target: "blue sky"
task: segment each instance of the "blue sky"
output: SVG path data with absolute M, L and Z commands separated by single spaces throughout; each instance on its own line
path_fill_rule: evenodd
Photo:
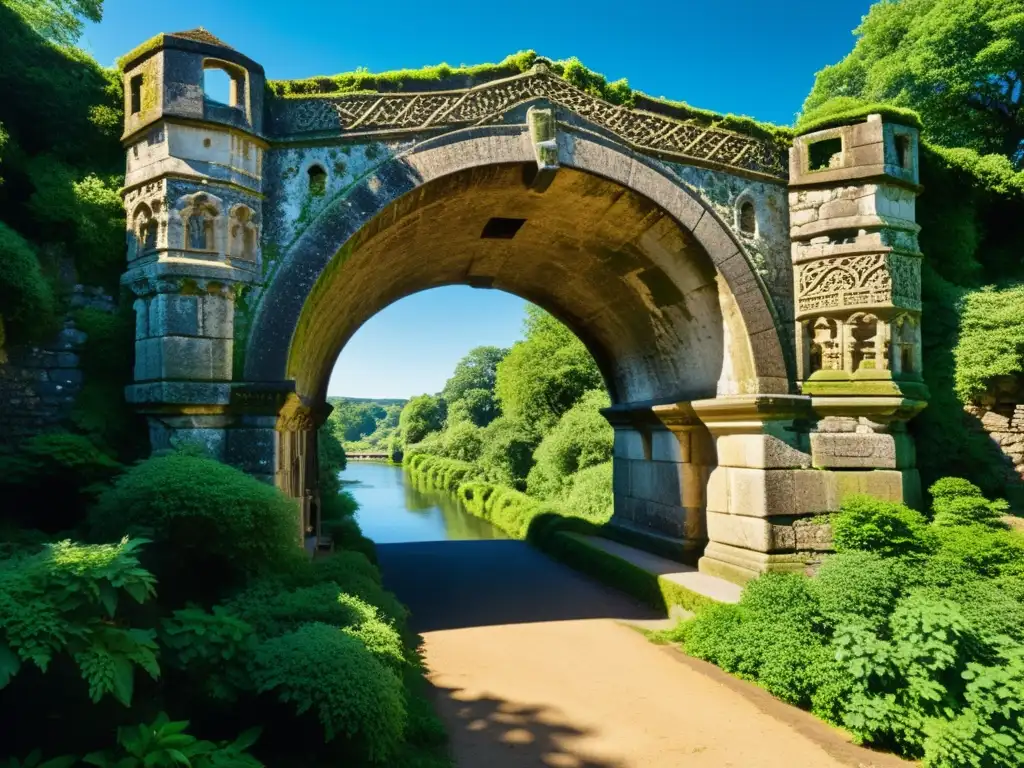
M 869 0 L 656 0 L 645 2 L 561 0 L 551 4 L 391 0 L 385 2 L 226 0 L 148 5 L 137 0 L 106 0 L 103 22 L 88 26 L 80 43 L 105 65 L 154 34 L 203 27 L 263 65 L 270 79 L 340 73 L 362 67 L 377 71 L 447 62 L 452 65 L 493 62 L 519 50 L 531 49 L 555 59 L 573 56 L 610 79 L 627 78 L 634 88 L 708 109 L 747 115 L 782 124 L 791 124 L 813 82 L 815 71 L 842 58 L 853 46 L 852 30 L 869 8 Z M 343 349 L 330 384 L 330 395 L 401 397 L 439 390 L 462 354 L 480 344 L 508 345 L 520 335 L 523 302 L 506 294 L 455 287 L 421 293 L 392 305 L 371 319 Z

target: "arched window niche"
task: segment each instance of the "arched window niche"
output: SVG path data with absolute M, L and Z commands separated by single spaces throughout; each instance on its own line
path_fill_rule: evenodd
M 749 192 L 743 192 L 737 199 L 735 203 L 735 228 L 741 234 L 749 237 L 753 237 L 757 235 L 758 228 L 756 203 L 752 196 Z
M 327 179 L 327 174 L 324 168 L 318 164 L 313 164 L 307 170 L 309 195 L 316 197 L 321 197 L 326 193 Z

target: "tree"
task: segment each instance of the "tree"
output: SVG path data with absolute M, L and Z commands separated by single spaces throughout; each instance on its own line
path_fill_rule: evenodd
M 528 305 L 525 323 L 525 340 L 516 343 L 498 366 L 495 391 L 503 413 L 513 420 L 530 425 L 540 433 L 546 432 L 589 390 L 603 388 L 604 382 L 595 361 L 581 341 L 565 326 L 545 311 L 533 305 Z
M 449 407 L 449 420 L 453 423 L 466 418 L 482 428 L 500 415 L 500 407 L 494 394 L 498 365 L 508 353 L 507 349 L 490 346 L 481 346 L 473 349 L 459 361 L 452 375 L 447 381 L 441 395 Z
M 896 0 L 875 3 L 855 32 L 859 40 L 845 60 L 821 70 L 804 105 L 803 121 L 830 109 L 827 103 L 840 98 L 850 106 L 880 102 L 916 109 L 923 118 L 926 135 L 937 143 L 952 147 L 969 147 L 984 153 L 997 153 L 1012 158 L 1019 167 L 1024 159 L 1024 113 L 1021 109 L 1024 72 L 1024 9 L 1019 0 Z
M 403 408 L 399 418 L 399 432 L 404 445 L 413 444 L 419 442 L 430 433 L 440 429 L 444 421 L 444 403 L 440 397 L 425 394 L 412 398 Z
M 58 44 L 69 46 L 75 44 L 83 31 L 83 19 L 97 23 L 101 21 L 103 0 L 0 0 L 21 16 L 39 35 Z
M 574 475 L 582 470 L 610 461 L 612 457 L 614 430 L 599 410 L 611 404 L 605 390 L 593 390 L 588 392 L 565 414 L 545 437 L 533 454 L 534 464 L 527 477 L 527 489 L 530 494 L 544 498 L 552 498 L 560 495 L 568 489 Z

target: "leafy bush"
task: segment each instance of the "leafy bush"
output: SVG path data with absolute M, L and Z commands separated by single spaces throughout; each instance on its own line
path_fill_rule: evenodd
M 1024 315 L 1019 311 L 1024 302 L 1024 285 L 1015 285 L 1001 289 L 991 288 L 970 292 L 965 296 L 961 317 L 961 328 L 959 340 L 954 350 L 956 366 L 955 381 L 956 393 L 964 403 L 973 401 L 983 394 L 992 380 L 998 377 L 1016 375 L 1024 368 Z
M 272 579 L 255 585 L 224 604 L 227 611 L 251 626 L 257 635 L 264 637 L 277 636 L 293 630 L 305 623 L 317 622 L 337 627 L 356 626 L 376 618 L 376 613 L 373 607 L 354 597 L 340 593 L 337 585 L 331 582 L 323 582 L 306 587 L 284 590 L 276 580 Z
M 0 305 L 3 309 L 0 316 L 8 338 L 16 342 L 39 337 L 54 329 L 56 321 L 54 315 L 56 301 L 52 287 L 44 276 L 32 247 L 22 236 L 0 221 Z
M 612 455 L 613 429 L 599 411 L 610 404 L 607 393 L 602 390 L 594 390 L 585 394 L 580 401 L 564 414 L 553 429 L 544 438 L 533 455 L 535 463 L 527 479 L 527 487 L 530 494 L 542 498 L 553 498 L 561 494 L 570 482 L 569 478 L 575 473 L 586 468 L 609 461 Z
M 246 752 L 258 739 L 261 729 L 253 728 L 240 735 L 236 740 L 216 743 L 199 739 L 184 732 L 189 725 L 188 721 L 171 722 L 165 713 L 161 713 L 152 724 L 118 728 L 118 748 L 89 754 L 84 759 L 85 763 L 103 768 L 201 768 L 262 768 L 263 764 Z
M 521 491 L 526 490 L 526 479 L 533 464 L 533 454 L 539 443 L 539 439 L 535 432 L 525 425 L 503 416 L 494 420 L 485 428 L 482 436 L 483 448 L 478 463 L 489 481 L 509 486 Z
M 867 622 L 870 626 L 877 626 L 888 618 L 903 590 L 908 571 L 901 562 L 892 558 L 886 558 L 875 552 L 853 550 L 830 556 L 826 559 L 807 586 L 817 602 L 820 611 L 830 625 L 834 627 L 852 620 Z
M 431 485 L 440 490 L 455 492 L 461 483 L 478 476 L 482 473 L 478 467 L 470 463 L 428 454 L 415 454 L 406 457 L 405 464 L 410 471 L 420 476 Z
M 962 478 L 950 477 L 940 479 L 930 487 L 929 491 L 933 498 L 934 525 L 942 526 L 980 524 L 995 528 L 1006 528 L 1001 518 L 1008 512 L 1008 503 L 1004 500 L 988 501 L 977 486 Z
M 596 523 L 605 523 L 612 517 L 614 502 L 612 487 L 612 462 L 608 461 L 584 469 L 571 476 L 569 486 L 563 497 L 563 506 L 574 515 Z
M 148 459 L 128 470 L 103 494 L 89 518 L 94 536 L 100 539 L 116 539 L 129 532 L 144 531 L 162 546 L 153 566 L 163 585 L 185 599 L 210 598 L 228 587 L 242 585 L 250 578 L 287 567 L 299 555 L 297 513 L 294 500 L 287 498 L 276 489 L 212 459 L 177 453 Z
M 37 435 L 21 442 L 15 452 L 0 453 L 0 490 L 15 520 L 22 525 L 52 532 L 64 530 L 75 526 L 84 519 L 87 506 L 94 502 L 106 482 L 123 470 L 122 466 L 83 436 L 60 432 Z
M 214 699 L 235 700 L 238 693 L 249 689 L 251 685 L 246 665 L 256 643 L 252 625 L 220 606 L 214 606 L 210 612 L 194 607 L 178 610 L 160 622 L 159 634 L 163 660 L 166 665 L 187 676 L 190 691 L 201 691 Z
M 47 545 L 41 552 L 0 560 L 0 689 L 4 688 L 27 661 L 44 671 L 58 654 L 70 655 L 88 684 L 90 697 L 95 703 L 109 693 L 126 706 L 130 704 L 134 688 L 134 670 L 137 665 L 155 679 L 159 673 L 154 632 L 129 627 L 115 617 L 123 592 L 140 604 L 154 596 L 154 576 L 142 568 L 136 554 L 144 539 L 117 544 L 88 546 L 65 541 Z
M 886 557 L 926 553 L 934 546 L 933 537 L 924 517 L 918 512 L 898 503 L 890 502 L 863 495 L 855 495 L 844 500 L 840 512 L 832 520 L 833 543 L 837 552 L 856 550 L 872 551 Z
M 402 684 L 398 676 L 378 661 L 361 640 L 326 624 L 309 623 L 285 635 L 266 640 L 257 649 L 253 658 L 254 681 L 261 692 L 273 692 L 281 702 L 293 705 L 299 715 L 308 711 L 317 716 L 328 742 L 340 736 L 346 740 L 357 755 L 376 763 L 386 763 L 400 746 L 406 721 Z

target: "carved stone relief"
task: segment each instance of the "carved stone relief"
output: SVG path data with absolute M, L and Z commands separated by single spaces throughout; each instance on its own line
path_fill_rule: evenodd
M 787 179 L 785 151 L 773 143 L 736 133 L 644 111 L 614 105 L 592 96 L 542 67 L 537 67 L 529 73 L 460 91 L 425 93 L 364 94 L 329 97 L 308 97 L 283 103 L 276 118 L 280 129 L 287 133 L 334 131 L 359 134 L 447 129 L 498 122 L 503 115 L 515 107 L 536 99 L 546 99 L 615 134 L 634 148 L 737 169 L 777 179 Z

